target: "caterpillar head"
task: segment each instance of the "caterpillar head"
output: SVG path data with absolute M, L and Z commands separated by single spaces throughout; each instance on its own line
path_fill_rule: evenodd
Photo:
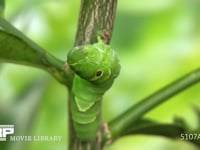
M 106 81 L 111 81 L 119 75 L 120 69 L 119 61 L 113 49 L 109 45 L 105 45 L 102 41 L 99 41 L 99 42 L 92 45 L 85 45 L 78 47 L 73 48 L 68 54 L 68 56 L 67 61 L 71 69 L 78 75 L 82 78 L 97 84 L 106 83 Z

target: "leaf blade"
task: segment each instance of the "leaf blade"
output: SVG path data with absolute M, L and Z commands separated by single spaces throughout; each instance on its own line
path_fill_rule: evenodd
M 41 52 L 36 50 L 31 47 L 21 39 L 18 37 L 12 34 L 2 31 L 0 31 L 0 61 L 21 64 L 29 65 L 38 67 L 42 68 L 45 67 L 42 57 L 44 54 L 45 53 L 41 51 Z
M 12 63 L 31 66 L 43 69 L 53 75 L 58 81 L 67 85 L 70 87 L 72 81 L 73 75 L 72 71 L 69 68 L 65 62 L 57 58 L 50 54 L 34 42 L 27 37 L 8 22 L 4 19 L 5 18 L 0 17 L 0 62 Z

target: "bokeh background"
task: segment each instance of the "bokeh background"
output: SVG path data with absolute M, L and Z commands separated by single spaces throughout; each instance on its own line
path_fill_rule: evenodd
M 116 50 L 120 58 L 122 68 L 121 73 L 112 88 L 106 93 L 103 103 L 103 120 L 109 121 L 146 96 L 157 90 L 163 86 L 200 66 L 200 1 L 194 0 L 119 0 L 113 35 L 111 43 Z M 11 64 L 1 64 L 0 73 L 0 124 L 15 124 L 15 135 L 54 135 L 62 136 L 62 141 L 58 142 L 18 142 L 0 143 L 0 150 L 67 150 L 67 137 L 67 91 L 65 87 L 60 84 L 44 71 L 34 68 Z M 66 60 L 66 55 L 68 50 L 73 47 L 76 31 L 80 1 L 64 0 L 6 0 L 6 9 L 5 18 L 29 37 L 45 49 L 61 59 Z M 196 85 L 171 99 L 150 112 L 144 117 L 165 123 L 172 123 L 174 116 L 183 117 L 193 130 L 197 125 L 197 119 L 193 110 L 193 106 L 200 106 L 200 85 Z M 106 147 L 105 150 L 175 150 L 199 150 L 195 146 L 182 141 L 169 139 L 155 136 L 135 135 L 123 137 L 116 141 L 110 146 Z

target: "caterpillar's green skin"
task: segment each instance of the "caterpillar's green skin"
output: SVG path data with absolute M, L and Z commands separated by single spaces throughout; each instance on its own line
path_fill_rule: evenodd
M 101 100 L 103 95 L 111 86 L 114 80 L 118 75 L 120 71 L 119 61 L 114 51 L 110 46 L 105 44 L 99 39 L 98 43 L 91 45 L 86 45 L 74 48 L 68 53 L 68 57 L 67 61 L 70 67 L 76 74 L 73 82 L 72 91 L 72 99 L 70 109 L 71 107 L 72 117 L 74 129 L 78 138 L 83 141 L 90 141 L 96 139 L 97 133 L 99 128 L 100 110 Z

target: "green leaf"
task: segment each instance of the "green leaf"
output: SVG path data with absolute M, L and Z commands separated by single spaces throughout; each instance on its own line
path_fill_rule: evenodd
M 43 68 L 47 67 L 48 65 L 44 58 L 45 54 L 46 55 L 48 54 L 41 48 L 34 43 L 23 35 L 21 32 L 16 29 L 10 24 L 5 20 L 2 17 L 0 20 L 0 28 L 1 26 L 0 33 L 0 59 L 1 61 L 17 63 L 18 64 L 27 64 L 29 65 L 38 67 Z
M 183 91 L 193 85 L 198 83 L 200 80 L 200 69 L 198 68 L 199 69 L 195 70 L 188 74 L 182 77 L 168 85 L 159 90 L 158 91 L 143 99 L 136 104 L 131 107 L 125 112 L 121 114 L 117 117 L 109 122 L 110 129 L 113 137 L 119 136 L 125 129 L 136 122 L 143 117 L 146 113 L 154 108 L 167 100 L 173 96 Z
M 8 22 L 4 19 L 0 17 L 0 62 L 6 62 L 18 64 L 27 65 L 35 67 L 40 68 L 47 71 L 53 75 L 57 80 L 68 85 L 70 85 L 71 79 L 73 75 L 69 68 L 65 62 L 58 59 L 50 54 L 27 37 Z
M 187 131 L 185 124 L 180 124 L 176 122 L 174 125 L 174 123 L 170 124 L 153 122 L 154 121 L 148 120 L 140 120 L 126 130 L 123 134 L 124 135 L 130 135 L 141 134 L 150 135 L 163 136 L 169 138 L 173 138 L 179 140 L 185 141 L 186 142 L 190 142 L 194 144 L 199 147 L 200 147 L 200 142 L 199 137 L 194 138 L 194 139 L 189 138 L 188 139 L 189 135 L 193 135 L 193 137 L 199 135 L 199 131 Z M 178 121 L 180 121 L 179 119 L 178 117 Z M 181 122 L 183 121 L 182 119 Z M 184 136 L 184 140 L 183 138 Z
M 185 132 L 185 128 L 177 124 L 173 124 L 159 123 L 152 121 L 140 120 L 131 127 L 127 129 L 124 133 L 124 135 L 131 134 L 141 134 L 154 135 L 163 136 L 171 138 L 175 138 L 180 137 L 180 134 Z

